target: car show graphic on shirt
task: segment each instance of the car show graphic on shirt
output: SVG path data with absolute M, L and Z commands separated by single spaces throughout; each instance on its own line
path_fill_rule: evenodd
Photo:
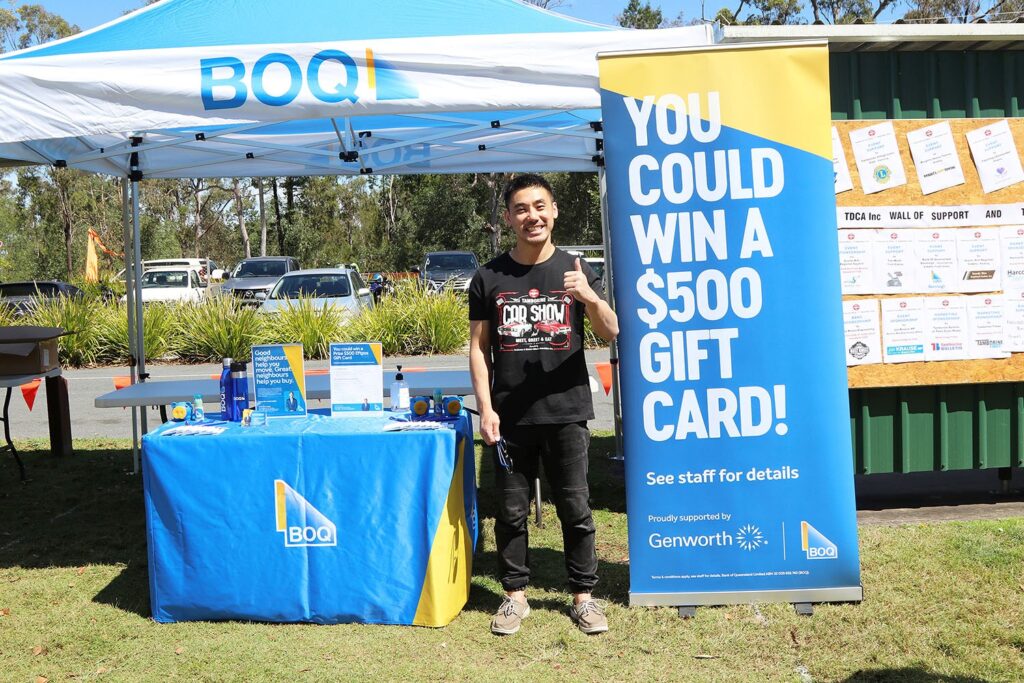
M 283 534 L 285 547 L 337 546 L 337 526 L 300 494 L 282 480 L 274 480 L 276 531 Z
M 867 248 L 854 253 L 841 273 L 836 227 L 833 149 L 830 131 L 827 46 L 806 44 L 728 46 L 600 55 L 599 63 L 618 338 L 632 605 L 700 605 L 750 602 L 751 595 L 778 602 L 862 600 L 854 493 L 841 290 L 844 276 L 871 281 L 875 268 Z M 855 360 L 879 355 L 878 321 L 863 313 L 848 353 Z M 910 241 L 900 243 L 889 269 L 899 270 L 912 254 Z M 886 188 L 898 183 L 882 172 Z
M 571 308 L 576 299 L 565 291 L 542 292 L 538 289 L 531 289 L 526 292 L 504 292 L 497 295 L 495 301 L 498 321 L 497 330 L 500 351 L 570 350 L 572 337 Z

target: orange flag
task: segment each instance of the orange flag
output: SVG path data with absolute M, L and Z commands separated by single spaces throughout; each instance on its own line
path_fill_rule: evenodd
M 98 269 L 98 260 L 95 243 L 95 233 L 91 228 L 88 233 L 87 253 L 85 271 L 85 281 L 91 283 L 98 282 L 99 278 Z
M 35 379 L 20 386 L 29 411 L 32 411 L 38 390 L 42 381 L 39 377 Z
M 596 369 L 603 385 L 606 395 L 608 395 L 611 389 L 612 381 L 612 377 L 611 364 L 608 362 L 600 362 L 595 364 Z

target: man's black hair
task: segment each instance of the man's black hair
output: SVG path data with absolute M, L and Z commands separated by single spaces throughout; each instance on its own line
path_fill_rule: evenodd
M 547 191 L 554 202 L 554 192 L 549 182 L 543 177 L 537 174 L 529 173 L 515 176 L 506 186 L 503 193 L 503 199 L 506 209 L 510 208 L 509 204 L 513 196 L 519 191 L 527 188 L 536 187 L 540 187 Z

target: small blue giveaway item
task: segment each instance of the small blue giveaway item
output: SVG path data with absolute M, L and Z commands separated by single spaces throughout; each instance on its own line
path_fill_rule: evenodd
M 193 416 L 193 406 L 192 402 L 182 401 L 171 403 L 170 420 L 177 422 L 190 421 Z

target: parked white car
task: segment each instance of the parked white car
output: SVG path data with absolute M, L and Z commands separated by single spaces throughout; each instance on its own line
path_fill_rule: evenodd
M 349 314 L 358 313 L 361 309 L 372 305 L 371 294 L 357 271 L 344 268 L 324 268 L 292 271 L 282 276 L 273 287 L 260 309 L 266 312 L 277 312 L 287 307 L 301 296 L 313 297 L 313 303 L 318 308 L 333 306 Z
M 158 259 L 142 261 L 142 272 L 155 268 L 174 266 L 196 270 L 202 282 L 206 283 L 209 279 L 220 280 L 224 279 L 225 273 L 216 262 L 209 259 L 187 258 Z M 117 279 L 124 280 L 126 270 L 122 269 L 116 275 Z
M 150 269 L 144 272 L 141 278 L 142 303 L 147 303 L 156 301 L 165 302 L 197 302 L 204 298 L 206 290 L 205 286 L 201 281 L 197 270 L 183 267 L 159 267 Z M 126 301 L 126 296 L 120 300 Z

